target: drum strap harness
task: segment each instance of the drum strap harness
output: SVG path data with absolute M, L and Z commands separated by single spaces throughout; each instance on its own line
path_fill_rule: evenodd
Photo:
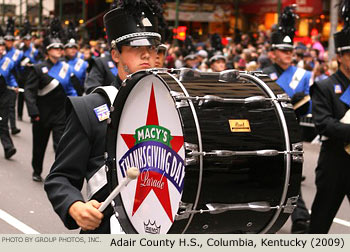
M 102 86 L 95 88 L 92 93 L 98 93 L 104 97 L 107 101 L 109 109 L 113 104 L 118 92 L 117 88 L 113 86 Z M 108 157 L 105 162 L 107 181 L 108 187 L 110 192 L 114 191 L 113 190 L 115 185 L 117 185 L 116 176 L 117 178 L 116 168 L 112 159 Z

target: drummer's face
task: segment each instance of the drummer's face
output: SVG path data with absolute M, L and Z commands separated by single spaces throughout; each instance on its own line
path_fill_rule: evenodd
M 112 50 L 112 57 L 114 61 L 118 64 L 118 74 L 122 81 L 126 78 L 126 76 L 140 70 L 151 68 L 154 68 L 156 60 L 157 55 L 157 51 L 155 46 L 144 46 L 136 47 L 126 46 L 122 46 L 121 54 L 118 50 Z
M 274 54 L 275 58 L 274 61 L 284 69 L 288 68 L 291 65 L 292 61 L 293 51 L 291 50 L 282 50 L 276 49 Z

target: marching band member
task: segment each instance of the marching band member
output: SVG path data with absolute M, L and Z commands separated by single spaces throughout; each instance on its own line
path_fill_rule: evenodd
M 66 128 L 57 150 L 56 159 L 45 182 L 45 189 L 55 211 L 60 217 L 67 228 L 74 229 L 81 227 L 83 233 L 110 233 L 110 221 L 114 211 L 110 205 L 103 214 L 97 210 L 101 204 L 108 196 L 109 191 L 104 163 L 105 141 L 107 126 L 105 113 L 109 111 L 110 100 L 98 93 L 93 93 L 82 97 L 70 98 L 68 102 Z M 162 18 L 161 1 L 154 1 L 152 6 L 148 5 L 149 1 L 121 1 L 119 6 L 105 14 L 104 21 L 112 58 L 118 65 L 118 74 L 114 82 L 110 95 L 115 97 L 117 90 L 128 75 L 140 70 L 156 67 L 157 48 L 161 40 L 161 36 L 158 32 L 158 18 Z M 86 202 L 81 193 L 84 180 L 87 179 L 88 199 Z
M 32 180 L 40 183 L 42 180 L 41 174 L 43 169 L 43 161 L 46 148 L 49 138 L 51 130 L 53 135 L 54 148 L 56 148 L 64 130 L 65 116 L 64 105 L 67 96 L 76 96 L 77 94 L 73 87 L 71 79 L 75 77 L 68 64 L 64 62 L 60 61 L 63 51 L 63 45 L 60 40 L 59 35 L 62 28 L 58 19 L 54 19 L 51 23 L 50 31 L 50 35 L 44 39 L 44 43 L 48 57 L 45 61 L 34 66 L 28 77 L 28 80 L 25 87 L 25 98 L 30 118 L 31 117 L 33 137 L 33 148 L 32 165 L 33 169 Z
M 101 86 L 110 86 L 115 79 L 118 73 L 118 69 L 115 62 L 114 61 L 111 56 L 109 54 L 104 57 L 100 57 L 96 58 L 92 61 L 92 64 L 90 72 L 88 72 L 84 85 L 85 93 L 88 94 L 92 92 L 96 87 Z
M 84 83 L 88 66 L 88 63 L 82 59 L 80 57 L 78 53 L 78 45 L 76 42 L 76 34 L 74 24 L 70 22 L 68 27 L 67 36 L 68 40 L 66 44 L 64 45 L 64 49 L 65 57 L 67 62 L 71 67 L 75 76 L 76 76 L 79 81 L 78 83 L 73 83 L 76 90 L 79 96 L 81 96 L 84 92 Z
M 32 43 L 31 26 L 27 19 L 24 24 L 23 30 L 21 31 L 22 45 L 20 49 L 23 51 L 23 56 L 20 63 L 19 73 L 18 84 L 20 88 L 24 88 L 31 67 L 39 61 L 42 55 L 34 46 Z M 21 92 L 18 93 L 17 112 L 18 120 L 22 120 L 23 112 L 24 98 L 24 94 Z
M 295 29 L 294 25 L 295 23 L 295 15 L 293 11 L 294 6 L 289 6 L 284 9 L 278 30 L 271 34 L 272 53 L 274 64 L 268 67 L 263 69 L 263 72 L 269 75 L 271 79 L 276 81 L 276 82 L 287 94 L 292 99 L 292 103 L 296 104 L 305 99 L 305 103 L 295 110 L 295 112 L 298 118 L 303 115 L 307 114 L 310 110 L 310 102 L 306 99 L 309 94 L 309 88 L 311 77 L 311 72 L 296 67 L 292 65 L 293 41 Z M 292 233 L 308 233 L 308 228 L 310 216 L 300 193 L 297 203 L 297 207 L 294 210 L 291 216 L 292 220 Z
M 23 51 L 19 50 L 14 47 L 14 43 L 15 39 L 14 34 L 15 25 L 14 21 L 10 16 L 7 21 L 6 33 L 4 37 L 6 48 L 6 56 L 11 59 L 14 63 L 14 67 L 13 72 L 16 79 L 17 84 L 18 82 L 18 71 L 20 66 L 20 62 L 23 56 Z M 12 134 L 14 135 L 20 133 L 20 129 L 17 128 L 16 123 L 16 115 L 15 108 L 16 104 L 17 94 L 14 90 L 10 90 L 9 94 L 10 98 L 9 103 L 10 110 L 9 111 L 9 118 L 11 129 Z
M 157 49 L 157 55 L 155 67 L 158 68 L 163 68 L 164 66 L 166 56 L 167 52 L 167 46 L 164 44 L 160 44 Z
M 220 54 L 213 55 L 209 60 L 209 64 L 210 68 L 209 67 L 208 72 L 220 72 L 226 70 L 226 57 L 220 53 Z
M 10 159 L 16 152 L 13 142 L 9 133 L 8 121 L 9 115 L 9 105 L 11 97 L 10 92 L 14 92 L 14 93 L 18 92 L 18 87 L 14 77 L 12 73 L 13 67 L 14 69 L 14 64 L 12 60 L 6 56 L 4 56 L 5 50 L 5 43 L 3 37 L 2 31 L 0 26 L 0 119 L 0 136 L 1 142 L 3 146 L 6 159 Z
M 311 91 L 312 100 L 313 104 L 312 111 L 314 122 L 317 130 L 321 136 L 322 144 L 317 166 L 315 171 L 316 175 L 316 194 L 312 205 L 312 209 L 310 227 L 310 233 L 328 233 L 334 218 L 345 196 L 350 199 L 350 153 L 343 148 L 350 143 L 350 123 L 348 119 L 350 104 L 350 4 L 350 0 L 343 0 L 340 7 L 344 21 L 344 28 L 340 31 L 334 34 L 334 39 L 339 69 L 327 79 L 317 82 L 312 86 Z

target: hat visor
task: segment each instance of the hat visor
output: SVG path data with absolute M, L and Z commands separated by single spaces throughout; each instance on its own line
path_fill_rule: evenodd
M 120 45 L 124 45 L 133 47 L 144 46 L 156 46 L 160 45 L 160 39 L 157 37 L 133 37 L 135 38 L 126 39 L 120 42 Z
M 4 40 L 10 41 L 14 41 L 15 39 L 16 38 L 12 35 L 6 35 L 4 38 Z
M 27 36 L 23 36 L 22 39 L 23 40 L 31 40 L 32 37 L 29 35 L 25 35 Z
M 55 49 L 63 49 L 63 44 L 61 43 L 59 43 L 55 42 L 57 43 L 52 43 L 47 46 L 46 49 L 46 50 Z
M 272 48 L 275 49 L 286 51 L 292 51 L 294 49 L 293 46 L 294 45 L 288 44 L 274 44 L 273 43 Z
M 78 48 L 78 45 L 75 43 L 68 43 L 64 45 L 64 49 L 69 48 Z
M 350 46 L 343 46 L 345 47 L 340 47 L 336 48 L 336 53 L 340 53 L 349 52 L 350 50 Z

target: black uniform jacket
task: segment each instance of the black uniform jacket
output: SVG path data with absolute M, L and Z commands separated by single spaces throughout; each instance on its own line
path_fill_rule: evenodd
M 85 202 L 81 192 L 85 178 L 88 181 L 104 164 L 105 141 L 107 128 L 107 120 L 99 121 L 94 112 L 94 108 L 108 103 L 106 99 L 103 95 L 97 93 L 93 93 L 88 95 L 80 97 L 69 97 L 66 107 L 67 118 L 65 131 L 61 139 L 56 152 L 56 158 L 50 172 L 45 181 L 44 187 L 50 201 L 54 209 L 68 229 L 76 229 L 78 226 L 68 213 L 69 208 L 74 202 L 79 201 Z M 91 232 L 93 233 L 110 233 L 109 221 L 110 217 L 113 212 L 110 206 L 104 213 L 104 218 L 99 228 Z M 100 202 L 104 201 L 107 197 L 109 193 L 108 185 L 104 185 L 99 191 L 92 195 L 91 199 L 95 199 Z M 122 80 L 119 79 L 112 84 L 119 88 Z
M 276 64 L 273 64 L 267 67 L 262 70 L 263 72 L 264 73 L 269 75 L 273 73 L 276 73 L 277 77 L 276 75 L 277 79 L 284 71 L 280 66 Z
M 345 115 L 349 107 L 339 99 L 349 85 L 350 81 L 339 69 L 335 74 L 324 80 L 316 83 L 311 87 L 311 93 L 313 105 L 312 113 L 315 125 L 319 133 L 320 134 L 327 137 L 334 142 L 338 142 L 339 144 L 350 143 L 350 124 L 345 124 L 338 121 Z M 336 91 L 340 89 L 336 85 L 341 86 L 341 92 Z
M 114 67 L 113 66 L 114 62 L 109 54 L 105 57 L 101 57 L 97 58 L 93 61 L 91 69 L 88 73 L 84 83 L 85 93 L 88 94 L 92 92 L 96 87 L 101 86 L 108 86 L 112 84 L 116 77 L 115 76 L 110 69 Z
M 313 85 L 310 91 L 313 104 L 312 113 L 315 126 L 319 134 L 329 139 L 324 141 L 323 140 L 319 161 L 319 166 L 323 164 L 329 165 L 334 168 L 341 166 L 347 166 L 349 163 L 349 155 L 344 150 L 344 145 L 350 142 L 350 124 L 341 123 L 340 120 L 345 114 L 349 108 L 349 107 L 339 99 L 349 85 L 350 81 L 339 69 L 337 72 L 328 78 Z
M 42 89 L 54 79 L 46 73 L 44 73 L 42 69 L 46 69 L 46 67 L 48 71 L 54 64 L 49 60 L 43 62 L 32 67 L 27 80 L 25 87 L 25 96 L 28 112 L 30 117 L 40 116 L 42 122 L 50 123 L 51 120 L 64 120 L 64 108 L 67 95 L 65 93 L 64 89 L 61 84 L 47 94 L 43 96 L 38 96 L 38 90 Z

